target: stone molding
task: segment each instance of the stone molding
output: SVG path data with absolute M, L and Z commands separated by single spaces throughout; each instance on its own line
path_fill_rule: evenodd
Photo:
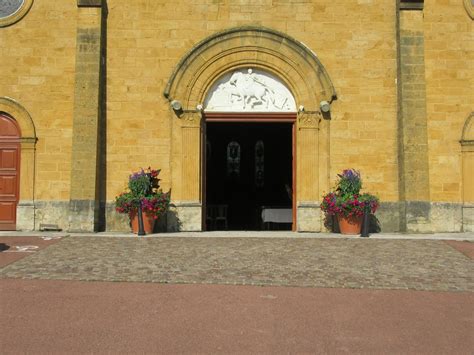
M 320 208 L 320 204 L 319 202 L 307 201 L 302 201 L 298 203 L 297 208 Z
M 287 35 L 268 28 L 253 26 L 245 26 L 231 29 L 217 33 L 205 39 L 192 48 L 181 60 L 172 73 L 164 91 L 164 95 L 169 101 L 178 100 L 182 103 L 184 109 L 192 109 L 203 103 L 211 85 L 225 73 L 240 69 L 253 68 L 263 70 L 276 77 L 280 78 L 289 89 L 298 103 L 303 104 L 310 110 L 319 110 L 319 101 L 324 100 L 331 102 L 337 98 L 336 91 L 326 70 L 315 54 L 310 49 L 300 42 Z
M 474 19 L 474 4 L 472 0 L 463 0 L 464 6 L 467 12 L 471 19 Z
M 461 139 L 460 141 L 461 145 L 472 145 L 474 142 L 474 129 L 473 122 L 474 112 L 471 112 L 465 121 L 462 132 Z
M 21 4 L 20 8 L 11 15 L 3 18 L 0 18 L 0 27 L 6 27 L 14 24 L 22 19 L 29 11 L 33 4 L 33 0 L 24 0 L 23 4 Z
M 304 112 L 299 112 L 297 116 L 298 128 L 308 128 L 317 129 L 319 128 L 319 124 L 321 121 L 322 114 L 318 111 L 314 112 L 308 112 L 302 111 Z
M 0 112 L 4 112 L 8 114 L 14 118 L 18 123 L 21 130 L 22 140 L 27 138 L 36 140 L 36 132 L 34 124 L 30 114 L 22 105 L 15 100 L 9 97 L 0 97 Z
M 34 123 L 32 118 L 28 111 L 19 103 L 13 99 L 8 97 L 0 97 L 0 112 L 4 112 L 16 120 L 20 128 L 21 137 L 20 140 L 21 151 L 20 180 L 20 200 L 17 206 L 17 228 L 27 230 L 34 229 L 34 223 L 31 218 L 34 214 L 35 186 L 35 172 L 36 150 L 37 137 Z M 21 201 L 32 201 L 26 207 Z
M 180 116 L 181 126 L 182 127 L 200 127 L 201 124 L 202 114 L 200 111 L 194 110 L 187 110 L 183 112 L 184 113 Z
M 102 7 L 102 0 L 77 0 L 77 6 L 80 7 Z
M 422 0 L 400 0 L 399 6 L 400 10 L 423 10 L 424 6 L 424 1 Z
M 29 147 L 29 145 L 33 145 L 37 142 L 37 138 L 35 137 L 22 137 L 21 136 L 20 141 L 22 144 L 22 146 Z
M 474 152 L 474 127 L 473 122 L 474 112 L 471 112 L 469 116 L 467 117 L 464 125 L 460 142 L 462 152 Z

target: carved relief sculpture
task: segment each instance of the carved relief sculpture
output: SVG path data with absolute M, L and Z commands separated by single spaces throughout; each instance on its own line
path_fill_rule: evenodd
M 245 70 L 238 70 L 224 75 L 213 87 L 210 92 L 209 98 L 205 104 L 205 110 L 209 112 L 271 112 L 296 112 L 296 105 L 293 96 L 285 85 L 278 79 L 263 71 L 249 69 Z

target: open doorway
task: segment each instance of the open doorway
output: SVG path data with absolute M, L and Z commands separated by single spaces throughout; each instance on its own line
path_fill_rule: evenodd
M 259 230 L 272 229 L 291 230 L 294 221 L 293 214 L 293 189 L 294 183 L 293 170 L 293 122 L 206 122 L 206 165 L 205 172 L 206 230 Z

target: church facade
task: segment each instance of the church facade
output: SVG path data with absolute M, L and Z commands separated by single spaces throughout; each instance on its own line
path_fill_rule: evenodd
M 37 230 L 48 224 L 69 231 L 129 231 L 128 218 L 115 212 L 114 198 L 126 188 L 129 174 L 142 168 L 161 169 L 161 187 L 171 193 L 171 208 L 159 228 L 170 231 L 198 231 L 211 229 L 210 214 L 224 211 L 224 223 L 216 229 L 261 230 L 264 211 L 300 232 L 323 232 L 327 227 L 320 209 L 321 196 L 332 189 L 338 173 L 351 167 L 361 172 L 365 190 L 380 196 L 381 207 L 376 215 L 382 232 L 451 232 L 474 231 L 474 90 L 473 2 L 469 0 L 253 0 L 175 0 L 8 0 L 0 2 L 0 230 Z

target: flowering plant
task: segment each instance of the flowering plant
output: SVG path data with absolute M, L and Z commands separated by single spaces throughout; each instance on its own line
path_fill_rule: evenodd
M 132 173 L 129 177 L 128 186 L 128 190 L 118 195 L 115 200 L 115 208 L 117 212 L 130 214 L 137 211 L 140 206 L 141 206 L 143 212 L 145 212 L 157 219 L 167 211 L 170 199 L 169 197 L 169 193 L 164 193 L 159 187 L 159 181 L 158 176 L 161 170 L 154 170 L 149 167 L 145 172 L 144 168 L 137 172 Z
M 359 194 L 362 187 L 362 181 L 359 172 L 353 169 L 347 169 L 342 172 L 342 174 L 338 174 L 339 180 L 337 181 L 335 191 L 327 193 L 323 198 L 320 209 L 329 215 L 343 215 L 346 217 L 358 217 L 363 215 L 365 210 L 370 210 L 370 214 L 375 212 L 379 206 L 379 199 L 374 195 L 367 193 Z

